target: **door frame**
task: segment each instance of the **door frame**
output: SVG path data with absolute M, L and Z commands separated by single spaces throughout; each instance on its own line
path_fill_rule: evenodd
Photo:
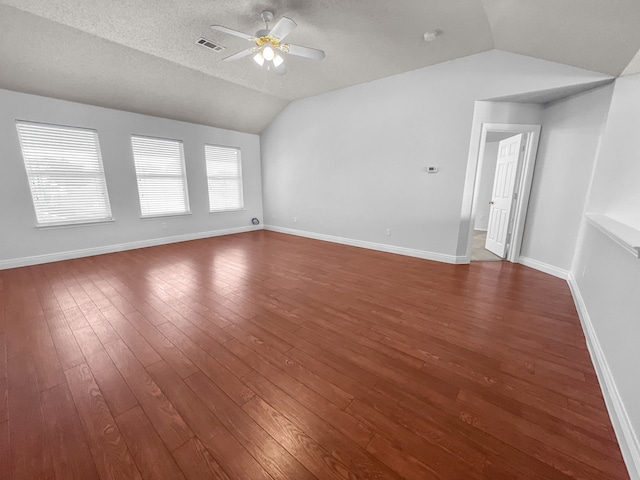
M 491 132 L 512 133 L 516 135 L 522 132 L 525 149 L 522 165 L 519 165 L 516 183 L 517 200 L 512 214 L 513 222 L 510 221 L 510 230 L 511 236 L 507 253 L 505 260 L 515 263 L 519 260 L 523 237 L 527 210 L 530 196 L 534 170 L 540 136 L 541 125 L 523 124 L 504 124 L 482 123 L 477 161 L 473 178 L 473 197 L 469 219 L 469 228 L 466 252 L 460 263 L 471 263 L 471 251 L 479 191 L 479 177 L 483 165 L 487 134 Z

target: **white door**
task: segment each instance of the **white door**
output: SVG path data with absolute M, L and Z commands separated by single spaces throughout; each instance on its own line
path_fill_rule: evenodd
M 514 196 L 516 177 L 522 142 L 522 133 L 499 142 L 497 163 L 494 181 L 492 198 L 490 205 L 489 220 L 485 248 L 504 259 L 506 255 L 508 233 Z

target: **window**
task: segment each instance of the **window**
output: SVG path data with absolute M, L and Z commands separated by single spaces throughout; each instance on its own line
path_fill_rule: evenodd
M 236 148 L 209 145 L 205 145 L 205 152 L 208 181 L 210 212 L 219 212 L 244 209 L 240 150 Z
M 132 136 L 132 145 L 142 217 L 149 217 L 167 215 L 177 215 L 189 213 L 189 205 L 184 161 L 183 146 L 181 141 L 136 136 Z
M 93 130 L 35 123 L 17 122 L 16 124 L 37 218 L 38 225 L 60 225 L 106 221 L 111 220 L 111 212 L 105 179 L 97 131 Z

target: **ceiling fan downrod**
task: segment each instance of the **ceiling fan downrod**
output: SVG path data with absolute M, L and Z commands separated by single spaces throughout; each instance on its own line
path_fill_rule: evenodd
M 273 20 L 274 16 L 272 12 L 267 10 L 265 10 L 261 13 L 261 17 L 265 23 L 266 27 L 266 30 L 269 30 L 269 23 Z

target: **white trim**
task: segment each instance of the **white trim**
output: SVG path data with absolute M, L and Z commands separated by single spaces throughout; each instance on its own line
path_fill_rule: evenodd
M 192 215 L 192 211 L 187 211 L 189 212 L 179 213 L 170 213 L 158 214 L 143 216 L 138 217 L 143 221 L 148 221 L 156 219 L 161 219 L 170 217 L 174 217 L 178 218 Z
M 264 225 L 264 229 L 271 231 L 309 238 L 324 241 L 374 250 L 424 259 L 453 264 L 457 264 L 462 263 L 463 257 L 457 257 L 453 255 L 442 254 L 438 253 L 401 247 L 390 245 L 329 235 L 271 225 Z
M 97 225 L 101 225 L 107 223 L 111 223 L 115 222 L 115 218 L 111 217 L 112 218 L 92 221 L 83 221 L 67 223 L 52 223 L 38 224 L 36 223 L 34 227 L 39 230 L 63 229 L 77 227 L 84 227 Z
M 527 138 L 525 146 L 525 151 L 519 179 L 520 184 L 516 189 L 518 195 L 514 209 L 516 210 L 512 227 L 511 245 L 507 254 L 507 259 L 512 262 L 517 262 L 519 258 L 524 237 L 524 230 L 530 197 L 540 137 L 541 125 L 532 125 L 532 130 L 527 133 Z
M 637 258 L 640 258 L 640 230 L 632 226 L 615 219 L 608 215 L 589 213 L 585 213 L 587 221 L 626 250 Z
M 615 431 L 631 480 L 640 480 L 640 442 L 625 408 L 616 385 L 612 374 L 592 323 L 585 303 L 573 274 L 569 273 L 568 282 L 578 313 L 586 339 L 588 348 L 599 382 L 613 427 Z
M 559 278 L 566 280 L 569 278 L 569 271 L 532 259 L 528 257 L 520 256 L 518 259 L 518 263 L 540 271 Z
M 122 251 L 187 241 L 259 230 L 261 230 L 263 226 L 252 226 L 231 228 L 166 237 L 157 238 L 145 240 L 105 246 L 48 254 L 5 260 L 0 260 L 0 270 L 53 262 Z
M 244 207 L 240 208 L 227 210 L 209 211 L 209 214 L 218 214 L 235 213 L 239 212 L 246 211 L 246 208 Z

